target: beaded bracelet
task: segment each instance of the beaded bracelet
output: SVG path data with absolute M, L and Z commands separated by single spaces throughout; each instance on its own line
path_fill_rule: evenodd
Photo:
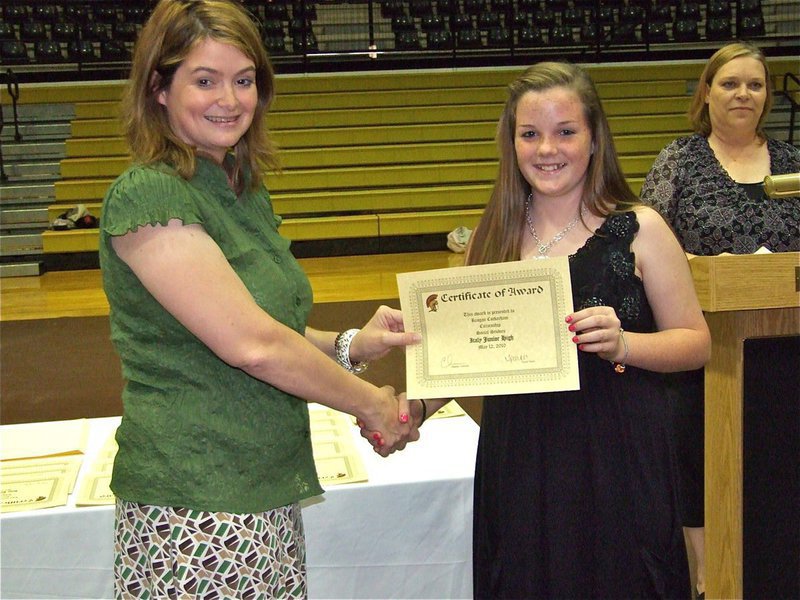
M 626 340 L 624 335 L 624 331 L 620 326 L 619 332 L 619 336 L 622 341 L 624 349 L 624 354 L 622 360 L 618 362 L 612 361 L 610 362 L 614 365 L 614 369 L 616 373 L 624 373 L 626 368 L 626 363 L 628 356 L 629 352 L 629 348 Z
M 353 339 L 360 329 L 349 329 L 338 334 L 335 340 L 334 346 L 336 359 L 341 366 L 348 371 L 355 374 L 359 374 L 365 371 L 368 366 L 368 361 L 352 363 L 350 359 L 350 347 Z

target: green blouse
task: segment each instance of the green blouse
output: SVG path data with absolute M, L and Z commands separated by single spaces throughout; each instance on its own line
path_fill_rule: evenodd
M 224 363 L 158 303 L 114 251 L 110 240 L 149 224 L 163 224 L 178 218 L 185 224 L 200 224 L 215 241 L 256 302 L 273 318 L 303 335 L 313 295 L 307 278 L 289 250 L 289 241 L 278 234 L 279 217 L 274 214 L 266 188 L 237 195 L 229 188 L 224 170 L 212 162 L 198 157 L 196 175 L 188 182 L 164 165 L 131 167 L 112 184 L 105 197 L 100 227 L 100 257 L 104 289 L 110 305 L 111 338 L 121 358 L 124 379 L 123 416 L 116 438 L 119 448 L 114 465 L 111 488 L 119 498 L 140 503 L 222 512 L 251 513 L 272 509 L 321 493 L 313 461 L 307 403 Z

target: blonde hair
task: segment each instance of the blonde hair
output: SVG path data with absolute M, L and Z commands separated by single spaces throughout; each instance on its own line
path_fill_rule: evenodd
M 739 41 L 728 44 L 716 51 L 708 60 L 699 79 L 688 113 L 689 120 L 695 132 L 707 137 L 711 134 L 712 127 L 706 97 L 716 75 L 722 67 L 734 59 L 742 57 L 748 57 L 756 59 L 763 65 L 765 78 L 766 92 L 766 98 L 762 112 L 756 127 L 756 133 L 764 139 L 763 124 L 771 110 L 773 99 L 770 71 L 764 54 L 759 48 L 748 42 Z
M 542 92 L 559 86 L 574 92 L 581 102 L 591 133 L 594 149 L 588 166 L 582 202 L 593 214 L 604 215 L 628 210 L 639 203 L 639 199 L 628 186 L 619 163 L 608 122 L 594 84 L 585 71 L 573 64 L 557 62 L 542 62 L 531 67 L 509 85 L 507 100 L 497 126 L 496 140 L 500 156 L 497 179 L 483 215 L 472 236 L 467 262 L 473 265 L 516 260 L 520 258 L 520 237 L 517 233 L 524 221 L 524 203 L 532 190 L 520 171 L 515 151 L 516 111 L 520 99 L 529 92 Z
M 274 73 L 253 19 L 240 4 L 227 0 L 160 0 L 140 33 L 134 50 L 130 77 L 123 95 L 122 108 L 123 129 L 134 161 L 146 164 L 162 161 L 170 165 L 185 179 L 192 177 L 196 167 L 194 149 L 180 139 L 171 129 L 166 109 L 158 101 L 158 94 L 171 85 L 175 72 L 197 44 L 209 39 L 235 47 L 254 62 L 258 98 L 251 126 L 233 148 L 234 162 L 231 178 L 239 192 L 245 187 L 244 173 L 249 172 L 250 188 L 255 189 L 261 185 L 264 170 L 278 167 L 275 150 L 269 138 L 265 118 L 274 97 Z

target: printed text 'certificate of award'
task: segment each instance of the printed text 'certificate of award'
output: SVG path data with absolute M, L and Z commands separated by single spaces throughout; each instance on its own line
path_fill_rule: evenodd
M 408 397 L 414 399 L 494 395 L 580 389 L 576 349 L 563 318 L 572 311 L 571 284 L 567 257 L 430 270 L 396 275 L 406 331 L 421 332 L 422 343 L 406 347 L 407 387 Z

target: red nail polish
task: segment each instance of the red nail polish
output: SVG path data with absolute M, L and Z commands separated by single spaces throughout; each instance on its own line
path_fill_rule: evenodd
M 572 321 L 572 316 L 570 315 L 571 316 L 567 316 L 565 319 L 566 322 L 569 323 Z
M 407 423 L 409 419 L 409 418 L 408 414 L 404 414 L 406 413 L 400 415 L 400 421 L 403 423 Z
M 377 440 L 376 441 L 380 440 L 380 436 L 381 437 L 379 433 L 374 433 L 372 436 L 373 440 Z
M 573 332 L 577 329 L 576 328 L 574 324 L 570 324 L 568 328 L 569 331 Z
M 579 341 L 579 337 L 578 336 L 574 336 L 572 339 L 573 342 L 577 343 Z
M 578 347 L 579 350 L 583 351 L 585 346 L 583 344 L 579 344 Z

